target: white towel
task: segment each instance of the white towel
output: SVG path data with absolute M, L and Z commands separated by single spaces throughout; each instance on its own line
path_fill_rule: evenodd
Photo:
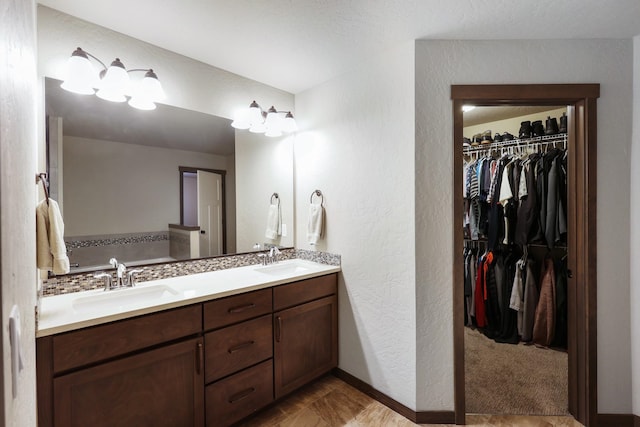
M 269 206 L 267 224 L 265 235 L 266 238 L 274 240 L 281 234 L 280 227 L 281 222 L 280 209 L 278 204 L 272 204 Z
M 310 245 L 316 245 L 319 239 L 323 237 L 324 215 L 324 210 L 322 204 L 317 204 L 311 203 L 309 210 L 308 226 L 307 235 L 308 241 Z
M 64 240 L 64 223 L 57 202 L 49 198 L 49 203 L 45 200 L 41 201 L 36 208 L 37 267 L 42 270 L 53 271 L 54 274 L 65 274 L 69 272 L 70 268 L 69 261 Z

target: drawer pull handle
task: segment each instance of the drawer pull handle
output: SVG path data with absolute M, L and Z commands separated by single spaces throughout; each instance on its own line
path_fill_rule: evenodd
M 202 371 L 202 363 L 204 358 L 203 355 L 203 344 L 200 342 L 197 343 L 196 360 L 196 371 L 198 375 L 200 375 Z
M 254 344 L 255 343 L 252 339 L 252 341 L 249 341 L 239 344 L 228 349 L 228 353 L 232 354 L 233 353 L 238 351 L 242 349 L 250 346 Z
M 228 399 L 229 404 L 230 403 L 234 403 L 243 399 L 247 397 L 256 390 L 252 387 L 235 394 Z
M 238 313 L 255 307 L 255 305 L 254 303 L 251 303 L 247 304 L 240 306 L 233 307 L 228 309 L 228 313 Z
M 277 316 L 276 319 L 276 327 L 275 336 L 276 342 L 280 342 L 281 337 L 281 333 L 282 321 L 280 316 Z

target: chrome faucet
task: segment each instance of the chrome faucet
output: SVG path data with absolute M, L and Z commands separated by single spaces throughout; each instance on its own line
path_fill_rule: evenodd
M 267 253 L 261 253 L 256 256 L 258 256 L 260 260 L 262 265 L 267 265 L 275 263 L 279 262 L 278 261 L 278 256 L 281 252 L 277 247 L 273 246 L 272 246 L 269 251 L 267 255 Z
M 273 263 L 277 263 L 278 261 L 278 257 L 281 253 L 281 252 L 276 246 L 272 246 L 269 253 L 270 262 Z
M 126 265 L 118 262 L 116 258 L 111 258 L 109 262 L 116 270 L 116 287 L 122 287 L 127 286 L 127 280 L 125 275 L 126 271 Z
M 136 279 L 135 275 L 139 273 L 143 272 L 144 269 L 132 269 L 134 270 L 129 270 L 127 274 L 127 285 L 130 287 L 134 287 L 136 283 Z
M 114 288 L 113 283 L 113 279 L 111 274 L 104 272 L 92 276 L 95 278 L 100 279 L 104 279 L 104 291 L 110 290 Z
M 109 261 L 110 265 L 116 269 L 116 280 L 113 284 L 113 278 L 111 274 L 105 272 L 95 275 L 94 278 L 100 279 L 104 279 L 104 290 L 110 290 L 123 287 L 134 287 L 136 283 L 136 279 L 135 275 L 144 271 L 144 269 L 135 269 L 127 271 L 126 265 L 118 262 L 116 258 L 111 258 Z

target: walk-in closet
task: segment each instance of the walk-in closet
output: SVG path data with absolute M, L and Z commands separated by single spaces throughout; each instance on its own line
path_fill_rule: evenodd
M 492 106 L 467 109 L 463 115 L 463 156 L 461 169 L 463 188 L 463 278 L 457 285 L 464 289 L 464 358 L 466 413 L 495 414 L 569 415 L 568 403 L 567 298 L 568 215 L 567 159 L 568 131 L 566 106 Z

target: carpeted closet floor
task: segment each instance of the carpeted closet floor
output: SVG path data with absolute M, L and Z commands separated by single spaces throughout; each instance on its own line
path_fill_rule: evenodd
M 516 345 L 496 343 L 479 332 L 465 327 L 465 383 L 466 413 L 489 414 L 564 415 L 568 415 L 567 353 L 559 351 L 521 344 Z

